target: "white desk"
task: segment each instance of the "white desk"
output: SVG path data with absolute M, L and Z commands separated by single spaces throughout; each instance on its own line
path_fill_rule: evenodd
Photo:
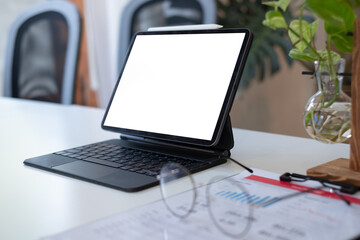
M 64 231 L 100 218 L 108 216 L 160 199 L 160 194 L 158 186 L 138 193 L 126 193 L 29 167 L 23 165 L 24 159 L 94 142 L 114 138 L 118 138 L 118 134 L 103 131 L 100 126 L 104 110 L 77 106 L 66 106 L 55 104 L 5 98 L 0 98 L 0 192 L 0 239 L 34 239 Z M 339 157 L 349 157 L 349 144 L 326 145 L 307 139 L 245 130 L 234 129 L 235 146 L 231 153 L 234 158 L 248 166 L 280 173 L 287 172 L 305 173 L 306 169 Z M 215 174 L 231 175 L 243 169 L 232 163 L 227 163 L 195 175 L 197 181 L 205 181 Z

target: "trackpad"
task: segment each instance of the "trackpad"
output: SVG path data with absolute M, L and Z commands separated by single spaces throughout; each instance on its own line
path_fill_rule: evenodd
M 62 172 L 78 176 L 89 179 L 95 179 L 112 174 L 120 170 L 117 169 L 97 164 L 96 164 L 83 161 L 75 161 L 73 162 L 61 165 L 52 168 Z
M 144 175 L 122 170 L 120 170 L 116 173 L 114 173 L 107 176 L 102 177 L 96 180 L 109 185 L 114 186 L 122 190 L 124 190 L 130 192 L 138 191 L 144 189 L 148 187 L 157 185 L 158 181 L 155 177 L 151 177 Z
M 155 177 L 151 177 L 119 169 L 88 162 L 80 160 L 54 167 L 52 168 L 60 172 L 83 178 L 99 184 L 112 187 L 126 191 L 131 192 L 138 191 L 157 184 L 157 181 Z

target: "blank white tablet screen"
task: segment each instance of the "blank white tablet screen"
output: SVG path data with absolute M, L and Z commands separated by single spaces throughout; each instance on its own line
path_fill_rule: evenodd
M 244 33 L 218 33 L 216 34 L 180 34 L 158 35 L 138 35 L 134 43 L 122 74 L 106 118 L 104 122 L 105 126 L 164 134 L 211 141 L 235 66 L 245 35 Z

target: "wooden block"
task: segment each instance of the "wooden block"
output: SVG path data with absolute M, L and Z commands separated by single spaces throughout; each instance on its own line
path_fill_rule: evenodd
M 354 46 L 352 54 L 352 74 L 351 85 L 352 105 L 351 110 L 352 114 L 351 121 L 351 131 L 352 137 L 350 143 L 351 148 L 350 149 L 350 160 L 349 167 L 353 170 L 360 171 L 360 18 L 356 18 L 354 25 Z
M 353 170 L 349 168 L 350 160 L 348 159 L 340 158 L 329 162 L 312 168 L 307 170 L 307 175 L 317 177 L 319 177 L 335 181 L 345 182 L 351 184 L 358 186 L 360 186 L 360 172 Z

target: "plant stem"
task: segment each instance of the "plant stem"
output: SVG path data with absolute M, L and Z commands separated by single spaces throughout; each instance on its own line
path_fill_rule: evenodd
M 299 21 L 300 35 L 302 41 L 303 38 L 303 34 L 302 34 L 303 32 L 302 27 L 302 23 L 303 11 L 305 6 L 304 4 L 301 8 L 300 12 Z
M 350 121 L 348 120 L 349 121 L 345 121 L 342 125 L 339 131 L 337 139 L 340 139 L 341 141 L 341 137 L 344 133 L 350 129 Z
M 335 72 L 334 65 L 331 54 L 330 37 L 328 37 L 327 42 L 328 63 L 328 67 L 330 72 L 330 77 L 334 80 L 335 84 L 335 93 L 332 98 L 324 107 L 325 108 L 327 108 L 331 106 L 336 100 L 339 94 L 339 82 L 336 71 Z

